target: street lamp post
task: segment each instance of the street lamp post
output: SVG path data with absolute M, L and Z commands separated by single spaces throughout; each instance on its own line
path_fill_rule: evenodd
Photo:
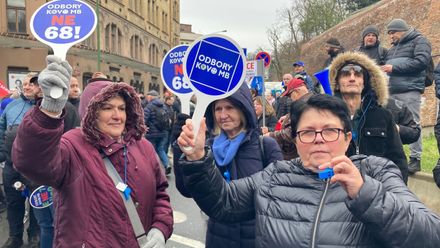
M 99 20 L 100 12 L 100 0 L 96 0 L 96 6 L 97 24 L 96 30 L 97 40 L 97 71 L 101 71 L 101 66 L 100 68 L 101 60 L 101 55 L 100 32 L 100 18 Z

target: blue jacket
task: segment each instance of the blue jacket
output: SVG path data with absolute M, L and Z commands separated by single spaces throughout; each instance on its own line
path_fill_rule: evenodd
M 388 51 L 385 59 L 387 64 L 394 65 L 391 74 L 389 74 L 390 78 L 389 82 L 391 94 L 402 93 L 413 91 L 418 91 L 422 93 L 424 92 L 425 86 L 426 69 L 429 64 L 431 56 L 431 45 L 428 40 L 424 37 L 417 30 L 411 29 L 404 34 L 398 43 L 393 45 Z
M 27 112 L 35 105 L 35 100 L 29 100 L 21 94 L 20 97 L 14 100 L 6 106 L 0 118 L 0 162 L 6 161 L 6 164 L 12 165 L 11 157 L 11 153 L 12 145 L 16 135 L 16 129 L 22 121 L 25 114 Z
M 247 122 L 247 133 L 238 150 L 231 164 L 227 165 L 230 169 L 232 180 L 246 177 L 256 173 L 272 162 L 278 160 L 282 160 L 283 158 L 280 148 L 274 139 L 268 137 L 263 139 L 264 153 L 264 159 L 261 149 L 259 137 L 261 133 L 258 123 L 250 91 L 245 83 L 234 94 L 227 98 L 230 101 L 243 112 Z M 255 248 L 255 220 L 250 220 L 232 224 L 226 224 L 209 220 L 206 238 L 206 247 L 209 248 L 217 247 L 222 248 L 226 247 L 231 248 L 235 247 L 248 248 Z M 189 197 L 191 196 L 183 185 L 183 175 L 181 171 L 181 166 L 175 162 L 176 186 L 183 195 Z M 213 109 L 214 105 L 213 103 L 209 105 L 205 114 L 208 131 L 212 132 L 214 127 L 214 113 Z M 213 139 L 209 139 L 207 144 L 211 144 Z

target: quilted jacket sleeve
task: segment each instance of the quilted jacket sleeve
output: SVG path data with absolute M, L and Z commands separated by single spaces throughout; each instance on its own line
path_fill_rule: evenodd
M 440 218 L 425 206 L 404 184 L 399 175 L 399 170 L 393 162 L 382 158 L 370 156 L 366 160 L 365 164 L 367 173 L 364 177 L 364 184 L 356 198 L 352 200 L 347 200 L 346 204 L 349 210 L 361 221 L 366 225 L 369 230 L 379 237 L 390 247 L 440 247 Z
M 228 183 L 224 180 L 219 171 L 215 167 L 212 153 L 208 150 L 207 155 L 204 159 L 197 161 L 187 161 L 182 158 L 180 162 L 183 167 L 184 179 L 185 185 L 200 208 L 211 218 L 217 221 L 229 223 L 239 222 L 252 219 L 255 215 L 254 200 L 254 194 L 256 190 L 256 186 L 262 184 L 264 175 L 267 174 L 267 169 L 254 174 L 253 176 L 237 180 L 234 180 Z

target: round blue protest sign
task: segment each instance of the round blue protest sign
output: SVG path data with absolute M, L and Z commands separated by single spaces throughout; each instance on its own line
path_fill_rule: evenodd
M 233 40 L 223 35 L 216 34 L 199 37 L 189 48 L 186 53 L 183 64 L 184 75 L 190 80 L 190 84 L 194 91 L 200 92 L 211 97 L 225 98 L 235 92 L 244 80 L 246 72 L 245 67 L 245 58 L 244 53 L 240 46 Z
M 31 206 L 38 209 L 45 208 L 53 204 L 53 194 L 52 187 L 43 185 L 39 187 L 35 190 L 32 193 L 29 197 L 29 201 Z
M 72 45 L 82 41 L 92 34 L 97 24 L 97 19 L 96 14 L 94 11 L 89 5 L 82 1 L 76 0 L 55 0 L 47 3 L 38 8 L 31 18 L 30 25 L 32 33 L 40 42 L 50 45 L 53 44 L 68 44 Z
M 191 93 L 192 95 L 192 90 L 187 79 L 184 78 L 183 67 L 183 59 L 187 50 L 188 45 L 181 45 L 173 48 L 165 55 L 162 62 L 161 71 L 161 76 L 165 86 L 168 89 L 174 94 L 179 95 Z

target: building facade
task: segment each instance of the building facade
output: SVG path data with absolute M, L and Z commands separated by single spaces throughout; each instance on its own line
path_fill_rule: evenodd
M 195 41 L 197 39 L 203 35 L 192 32 L 192 25 L 188 24 L 180 24 L 180 44 L 191 45 L 191 43 Z
M 96 10 L 98 17 L 98 25 L 94 32 L 89 38 L 68 50 L 67 59 L 74 69 L 74 75 L 84 88 L 94 72 L 101 71 L 110 79 L 115 82 L 125 82 L 133 86 L 140 94 L 153 89 L 163 93 L 164 89 L 160 75 L 160 66 L 163 56 L 173 47 L 180 44 L 180 0 L 83 0 Z M 51 53 L 51 49 L 38 41 L 32 36 L 30 29 L 30 19 L 35 11 L 49 0 L 5 0 L 0 2 L 0 79 L 6 81 L 9 88 L 15 87 L 15 83 L 29 71 L 41 71 L 45 66 L 45 57 Z

